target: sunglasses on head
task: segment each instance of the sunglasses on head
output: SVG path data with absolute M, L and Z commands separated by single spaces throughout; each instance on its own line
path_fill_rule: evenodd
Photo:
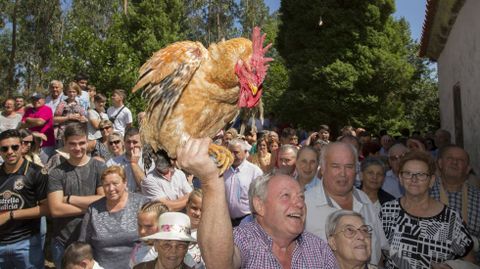
M 14 151 L 15 151 L 15 152 L 19 150 L 20 146 L 21 145 L 15 144 L 14 145 L 6 146 L 2 146 L 0 147 L 0 151 L 5 153 L 6 151 L 7 153 L 10 148 Z
M 109 143 L 110 145 L 114 145 L 115 144 L 116 145 L 120 143 L 122 141 L 120 140 L 113 140 L 115 141 L 110 141 Z

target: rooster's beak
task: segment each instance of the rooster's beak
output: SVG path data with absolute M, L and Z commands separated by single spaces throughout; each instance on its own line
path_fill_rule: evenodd
M 258 87 L 255 86 L 251 83 L 249 83 L 249 87 L 251 90 L 254 97 L 256 95 L 258 91 Z

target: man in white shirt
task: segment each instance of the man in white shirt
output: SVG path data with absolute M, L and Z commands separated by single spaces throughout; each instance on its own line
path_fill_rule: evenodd
M 359 213 L 364 217 L 366 224 L 370 225 L 373 229 L 372 242 L 372 254 L 370 263 L 378 266 L 381 256 L 381 250 L 388 248 L 388 242 L 383 231 L 382 225 L 377 215 L 374 207 L 367 195 L 353 186 L 356 175 L 357 155 L 356 151 L 351 145 L 340 142 L 327 144 L 321 156 L 321 165 L 323 173 L 323 178 L 320 183 L 305 192 L 305 200 L 308 210 L 306 221 L 306 230 L 326 240 L 325 226 L 327 218 L 331 213 L 341 209 L 352 210 Z
M 110 120 L 113 124 L 115 131 L 119 132 L 123 135 L 126 129 L 130 128 L 133 121 L 132 113 L 124 104 L 126 96 L 125 91 L 120 89 L 115 89 L 112 93 L 111 100 L 112 106 L 108 108 L 107 113 Z
M 251 182 L 263 174 L 262 169 L 246 160 L 247 152 L 246 142 L 239 139 L 234 139 L 229 142 L 228 148 L 234 156 L 234 160 L 232 166 L 224 172 L 225 188 L 229 212 L 233 227 L 234 226 L 238 226 L 243 218 L 244 218 L 251 214 L 248 196 L 249 187 Z
M 186 206 L 190 192 L 193 190 L 187 179 L 185 174 L 180 170 L 175 168 L 169 160 L 157 156 L 155 162 L 155 168 L 150 171 L 145 179 L 141 183 L 142 194 L 151 200 L 159 201 L 163 203 L 168 207 L 170 211 L 182 211 Z

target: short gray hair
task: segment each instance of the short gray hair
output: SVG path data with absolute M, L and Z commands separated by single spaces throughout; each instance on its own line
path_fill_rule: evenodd
M 62 82 L 58 80 L 52 80 L 49 84 L 49 88 L 50 88 L 54 85 L 56 84 L 60 86 L 59 87 L 63 89 L 63 87 L 64 87 Z
M 281 146 L 279 150 L 279 153 L 289 151 L 289 150 L 293 152 L 294 152 L 295 155 L 295 159 L 298 153 L 298 148 L 296 146 L 289 144 L 285 144 Z
M 253 215 L 256 214 L 255 207 L 254 209 L 253 201 L 255 197 L 259 198 L 263 203 L 266 199 L 267 195 L 268 184 L 274 175 L 275 174 L 269 173 L 259 176 L 250 183 L 248 194 L 250 208 Z
M 240 146 L 242 150 L 247 151 L 247 146 L 245 141 L 237 138 L 230 140 L 228 144 L 228 148 L 230 149 L 230 147 L 235 146 Z
M 326 237 L 328 238 L 330 236 L 334 235 L 337 227 L 342 217 L 349 216 L 359 217 L 364 223 L 365 221 L 363 217 L 360 213 L 349 210 L 345 210 L 341 209 L 343 210 L 338 210 L 328 215 L 326 223 L 325 226 Z
M 350 144 L 343 142 L 332 142 L 322 147 L 321 151 L 320 160 L 320 166 L 323 170 L 326 165 L 326 158 L 328 153 L 331 149 L 333 147 L 339 145 L 344 145 L 350 150 L 354 157 L 354 161 L 356 170 L 357 172 L 358 166 L 358 153 L 354 146 Z

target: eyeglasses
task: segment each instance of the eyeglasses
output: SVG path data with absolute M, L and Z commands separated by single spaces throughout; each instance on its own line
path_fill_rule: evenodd
M 116 145 L 122 142 L 120 141 L 122 140 L 113 140 L 115 141 L 110 141 L 109 143 L 110 145 L 114 145 L 115 144 Z
M 14 145 L 6 146 L 2 146 L 0 147 L 0 151 L 4 153 L 8 152 L 10 148 L 15 152 L 19 150 L 20 146 L 21 145 L 15 144 Z
M 423 182 L 427 180 L 430 175 L 430 174 L 422 172 L 417 173 L 413 173 L 408 171 L 402 171 L 401 170 L 400 175 L 403 179 L 409 180 L 413 180 L 413 178 L 415 178 L 419 181 L 421 181 Z
M 358 232 L 365 237 L 370 238 L 372 235 L 373 228 L 369 225 L 363 225 L 358 228 L 356 228 L 352 225 L 347 225 L 340 231 L 334 234 L 335 235 L 339 233 L 343 233 L 346 238 L 352 238 L 356 236 Z
M 160 244 L 159 242 L 159 246 L 162 250 L 167 251 L 171 251 L 174 247 L 176 251 L 184 251 L 188 248 L 188 244 L 184 243 L 177 243 L 173 244 L 170 242 L 161 242 Z
M 100 130 L 107 130 L 113 128 L 110 126 L 107 126 L 100 128 Z
M 31 141 L 23 140 L 22 143 L 24 145 L 32 145 L 33 143 L 33 141 Z

